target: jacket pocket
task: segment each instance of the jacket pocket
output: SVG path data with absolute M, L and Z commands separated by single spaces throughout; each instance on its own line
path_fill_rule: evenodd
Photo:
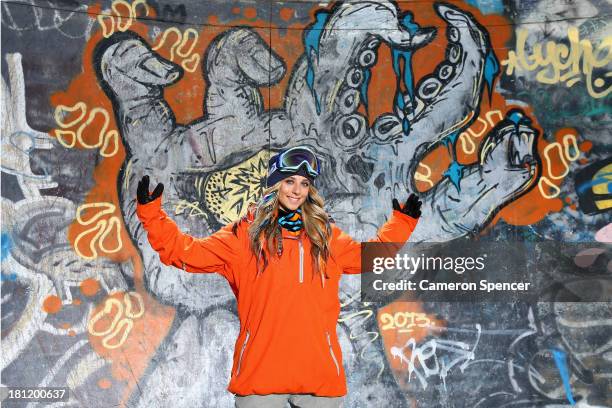
M 241 367 L 244 353 L 250 336 L 250 332 L 248 329 L 246 332 L 246 336 L 241 349 L 237 366 L 236 371 L 236 376 L 238 376 L 241 370 Z
M 340 375 L 340 369 L 338 361 L 334 353 L 331 342 L 331 338 L 329 332 L 326 332 L 327 340 L 331 357 L 336 368 L 337 374 L 339 377 Z

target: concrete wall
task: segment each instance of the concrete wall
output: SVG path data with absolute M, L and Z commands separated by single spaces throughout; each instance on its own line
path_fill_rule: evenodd
M 610 117 L 612 40 L 609 2 L 602 0 L 470 0 L 435 4 L 429 1 L 257 2 L 119 0 L 87 4 L 65 0 L 2 1 L 2 386 L 67 386 L 73 391 L 67 406 L 232 407 L 234 397 L 226 391 L 238 325 L 233 294 L 220 275 L 188 275 L 160 263 L 133 214 L 136 183 L 144 173 L 165 184 L 164 206 L 185 232 L 204 237 L 240 215 L 261 192 L 270 150 L 305 143 L 320 153 L 325 171 L 318 184 L 337 223 L 357 239 L 369 239 L 391 211 L 391 199 L 418 191 L 424 202 L 423 215 L 411 242 L 449 242 L 453 240 L 581 242 L 596 248 L 580 254 L 587 264 L 599 263 L 611 274 L 612 206 Z M 383 305 L 359 302 L 359 277 L 344 277 L 341 287 L 342 310 L 338 328 L 349 384 L 348 407 L 512 407 L 552 406 L 610 407 L 612 318 L 609 303 L 394 303 Z

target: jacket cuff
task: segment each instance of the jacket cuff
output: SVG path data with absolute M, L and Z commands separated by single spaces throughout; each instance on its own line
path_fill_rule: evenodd
M 402 212 L 397 210 L 393 210 L 392 213 L 392 217 L 411 226 L 413 230 L 413 227 L 417 224 L 419 220 L 418 218 L 414 218 Z
M 146 204 L 141 204 L 137 202 L 137 206 L 136 211 L 138 218 L 143 222 L 152 218 L 156 216 L 160 213 L 161 209 L 161 196 Z

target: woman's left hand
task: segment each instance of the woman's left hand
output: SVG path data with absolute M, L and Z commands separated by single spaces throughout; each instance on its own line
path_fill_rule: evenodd
M 418 198 L 418 196 L 413 193 L 411 193 L 403 207 L 401 207 L 397 199 L 394 198 L 392 201 L 393 209 L 401 212 L 413 218 L 418 219 L 421 215 L 421 210 L 420 210 L 422 203 Z
M 137 188 L 137 199 L 138 203 L 143 205 L 153 201 L 163 193 L 164 187 L 163 183 L 159 183 L 151 194 L 149 192 L 149 176 L 145 174 L 139 182 Z

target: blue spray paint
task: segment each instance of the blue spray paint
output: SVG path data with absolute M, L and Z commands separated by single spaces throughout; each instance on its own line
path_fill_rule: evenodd
M 507 115 L 507 119 L 514 123 L 517 126 L 521 124 L 523 124 L 528 125 L 532 123 L 530 118 L 529 117 L 524 115 L 524 113 L 520 110 L 518 110 L 514 109 L 516 110 L 511 110 Z
M 500 72 L 500 68 L 499 63 L 493 51 L 489 50 L 486 56 L 484 71 L 484 76 L 487 86 L 489 101 L 490 104 L 493 90 L 493 82 Z
M 412 51 L 408 51 L 397 47 L 392 47 L 393 70 L 396 76 L 396 91 L 394 101 L 395 109 L 403 113 L 406 106 L 405 99 L 406 94 L 409 98 L 411 107 L 414 109 L 414 81 L 412 69 Z M 413 21 L 413 17 L 411 13 L 406 13 L 401 19 L 401 25 L 409 32 L 413 35 L 417 32 L 420 26 Z M 402 123 L 402 130 L 406 136 L 410 131 L 410 122 L 405 116 Z M 400 61 L 400 60 L 403 60 L 403 68 Z M 405 95 L 403 89 L 407 90 Z
M 513 109 L 506 114 L 506 120 L 508 120 L 514 124 L 516 134 L 521 133 L 519 128 L 521 124 L 527 126 L 531 125 L 532 121 L 529 117 L 525 115 L 523 111 L 518 109 Z
M 612 172 L 606 172 L 591 180 L 587 182 L 580 184 L 577 188 L 577 192 L 580 194 L 584 194 L 594 186 L 600 185 L 602 184 L 606 184 L 607 193 L 612 193 L 612 180 L 608 177 L 612 177 Z
M 503 14 L 504 10 L 503 0 L 466 0 L 468 4 L 477 7 L 484 15 L 491 14 Z
M 459 134 L 458 130 L 444 137 L 441 141 L 445 146 L 454 146 L 458 138 Z
M 463 169 L 466 168 L 455 160 L 449 165 L 447 170 L 443 174 L 444 176 L 449 178 L 453 184 L 457 189 L 458 192 L 460 192 L 460 182 L 463 176 Z
M 7 274 L 3 272 L 0 275 L 0 282 L 5 281 L 15 281 L 17 280 L 17 276 L 15 273 Z
M 398 110 L 402 112 L 404 111 L 405 103 L 404 96 L 400 89 L 399 84 L 398 86 L 398 91 L 396 91 L 395 100 L 395 105 Z M 410 123 L 409 121 L 405 116 L 402 121 L 402 128 L 404 135 L 408 135 L 410 131 Z
M 575 401 L 573 397 L 570 385 L 569 378 L 570 378 L 569 373 L 567 366 L 567 358 L 566 354 L 563 350 L 557 349 L 553 349 L 551 350 L 556 365 L 559 371 L 561 379 L 562 379 L 567 398 L 570 404 L 575 406 Z
M 1 245 L 0 254 L 0 261 L 3 261 L 10 253 L 12 246 L 12 242 L 10 238 L 9 234 L 3 233 L 0 236 L 0 247 Z
M 2 233 L 0 236 L 0 260 L 3 261 L 10 253 L 12 246 L 12 242 L 8 233 Z M 0 275 L 0 281 L 15 281 L 17 277 L 15 273 L 8 274 L 4 270 Z
M 465 167 L 457 162 L 455 156 L 455 145 L 459 135 L 458 130 L 448 135 L 441 139 L 441 143 L 447 147 L 451 153 L 453 160 L 447 169 L 443 174 L 444 176 L 448 177 L 456 188 L 459 193 L 460 191 L 460 182 L 463 176 L 463 170 Z
M 319 97 L 314 87 L 315 74 L 314 71 L 314 58 L 319 58 L 319 51 L 320 39 L 323 32 L 323 29 L 331 13 L 323 10 L 316 11 L 316 22 L 309 27 L 305 32 L 303 40 L 308 65 L 306 77 L 306 82 L 312 93 L 316 106 L 317 114 L 320 114 L 321 110 Z
M 371 70 L 368 68 L 364 70 L 364 78 L 360 91 L 361 100 L 364 104 L 366 110 L 366 114 L 367 116 L 368 102 L 367 96 L 368 94 L 368 89 L 371 77 Z

